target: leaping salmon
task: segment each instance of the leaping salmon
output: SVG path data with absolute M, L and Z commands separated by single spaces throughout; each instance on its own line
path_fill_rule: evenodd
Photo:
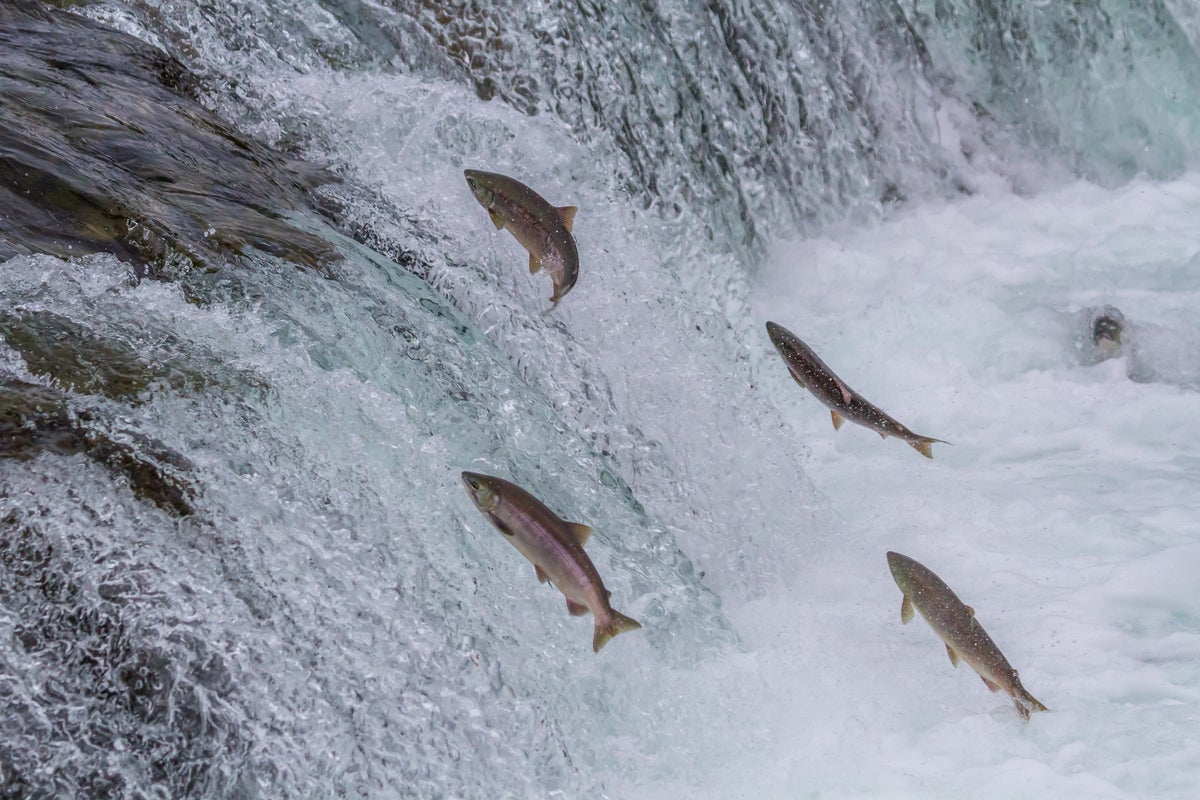
M 510 177 L 496 173 L 468 169 L 463 171 L 468 185 L 477 200 L 487 211 L 497 229 L 506 228 L 529 253 L 529 268 L 532 275 L 545 268 L 552 278 L 554 291 L 551 300 L 555 306 L 576 283 L 579 271 L 579 257 L 576 243 L 571 233 L 576 206 L 554 207 L 528 186 Z
M 1017 671 L 1009 663 L 975 617 L 974 609 L 962 603 L 952 590 L 933 572 L 915 560 L 894 552 L 887 552 L 887 558 L 891 573 L 904 596 L 901 607 L 901 621 L 906 624 L 913 618 L 914 609 L 921 614 L 945 644 L 951 663 L 956 667 L 960 659 L 967 662 L 992 692 L 1003 690 L 1012 697 L 1017 712 L 1028 721 L 1031 710 L 1044 711 L 1049 710 L 1022 686 Z
M 462 481 L 477 508 L 534 566 L 539 582 L 549 581 L 564 594 L 569 613 L 576 617 L 591 612 L 595 621 L 593 648 L 596 653 L 616 634 L 641 628 L 641 623 L 614 610 L 609 602 L 611 594 L 605 587 L 594 565 L 583 548 L 591 533 L 589 526 L 564 521 L 539 500 L 517 485 L 500 478 L 469 472 L 462 472 Z
M 927 458 L 932 458 L 931 444 L 948 442 L 914 433 L 847 386 L 816 354 L 810 347 L 788 330 L 773 322 L 767 322 L 766 326 L 770 339 L 784 361 L 794 380 L 809 391 L 830 409 L 835 430 L 847 419 L 877 432 L 884 438 L 894 436 L 906 442 Z

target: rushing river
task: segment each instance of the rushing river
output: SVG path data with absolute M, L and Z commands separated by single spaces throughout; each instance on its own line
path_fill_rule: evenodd
M 1200 537 L 1200 239 L 1200 7 L 1192 0 L 997 3 L 961 0 L 542 2 L 440 0 L 4 0 L 0 31 L 0 798 L 681 798 L 1192 798 L 1200 770 Z M 463 469 L 504 476 L 595 531 L 587 547 L 618 608 L 643 624 L 592 654 L 591 617 L 578 618 L 473 506 L 458 478 Z M 887 550 L 925 562 L 968 604 L 1049 711 L 1026 723 L 947 652 L 922 619 L 903 627 Z M 496 231 L 462 179 L 466 167 L 514 175 L 575 216 L 580 281 L 549 315 L 550 282 L 508 232 Z M 790 379 L 764 331 L 769 319 L 801 335 L 849 385 L 915 430 L 946 440 L 931 460 L 854 424 L 835 432 L 826 409 Z M 1095 352 L 1088 317 L 1111 304 L 1127 322 L 1115 357 Z

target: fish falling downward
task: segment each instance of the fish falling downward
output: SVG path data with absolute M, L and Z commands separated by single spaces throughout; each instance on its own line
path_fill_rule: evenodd
M 528 186 L 512 178 L 500 174 L 467 169 L 464 174 L 468 185 L 477 200 L 487 211 L 497 229 L 506 228 L 529 253 L 529 268 L 532 275 L 545 268 L 553 281 L 552 310 L 575 284 L 579 273 L 579 257 L 576 243 L 571 233 L 576 206 L 554 207 Z
M 816 354 L 810 347 L 788 330 L 773 322 L 767 322 L 766 326 L 770 339 L 784 361 L 793 379 L 830 409 L 835 430 L 839 429 L 846 419 L 875 431 L 882 437 L 894 436 L 906 442 L 927 458 L 932 458 L 931 443 L 949 443 L 942 440 L 916 434 L 872 404 L 846 385 Z
M 1016 672 L 975 617 L 973 608 L 962 603 L 952 590 L 933 572 L 915 560 L 894 552 L 887 552 L 887 560 L 894 579 L 904 595 L 901 608 L 902 623 L 908 624 L 917 610 L 944 643 L 952 663 L 956 667 L 961 658 L 971 666 L 991 691 L 1004 691 L 1013 698 L 1015 708 L 1024 719 L 1029 720 L 1031 710 L 1044 711 L 1049 710 L 1023 687 Z
M 564 521 L 539 500 L 520 487 L 500 478 L 469 472 L 462 472 L 462 481 L 477 508 L 534 566 L 539 582 L 550 582 L 564 594 L 569 614 L 576 617 L 591 612 L 595 621 L 593 648 L 596 653 L 616 634 L 641 628 L 641 623 L 614 610 L 609 601 L 611 596 L 583 547 L 592 530 L 584 525 Z

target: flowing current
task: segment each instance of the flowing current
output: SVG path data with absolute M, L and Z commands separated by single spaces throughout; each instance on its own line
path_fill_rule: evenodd
M 0 798 L 1048 797 L 1192 798 L 1200 770 L 1200 539 L 1200 318 L 1200 176 L 1200 7 L 1190 0 L 1150 2 L 481 2 L 422 0 L 101 0 L 94 2 L 11 0 L 0 20 Z M 591 653 L 591 629 L 473 507 L 458 478 L 463 469 L 504 476 L 596 531 L 587 548 L 619 608 L 644 626 Z M 903 627 L 886 551 L 918 558 L 955 588 L 1049 711 L 1025 723 L 962 664 L 956 671 L 922 619 Z M 462 180 L 464 167 L 518 176 L 556 205 L 575 205 L 581 280 L 550 315 L 550 283 L 507 232 L 496 232 Z M 856 390 L 913 429 L 954 443 L 934 446 L 934 462 L 852 424 L 835 433 L 825 408 L 790 379 L 763 331 L 768 319 L 792 329 Z M 1087 315 L 1109 304 L 1128 322 L 1116 358 L 1095 355 Z

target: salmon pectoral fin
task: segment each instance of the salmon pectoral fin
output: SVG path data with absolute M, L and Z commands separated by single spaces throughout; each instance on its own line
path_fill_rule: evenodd
M 949 645 L 946 645 L 946 649 L 949 656 L 951 663 L 956 668 L 959 662 L 959 657 L 955 650 Z
M 529 259 L 529 270 L 531 274 L 535 274 L 541 270 L 542 266 L 540 260 L 531 252 Z
M 569 613 L 572 616 L 582 616 L 590 612 L 586 605 L 574 602 L 570 598 L 566 598 L 566 602 Z
M 565 525 L 579 543 L 581 547 L 585 545 L 592 533 L 592 529 L 588 526 L 583 524 L 569 522 Z
M 539 566 L 535 564 L 535 571 L 538 579 L 540 583 L 545 583 L 549 581 L 549 577 L 547 573 Z
M 565 228 L 568 232 L 572 231 L 574 217 L 578 209 L 574 206 L 558 207 L 556 210 Z
M 501 216 L 494 210 L 489 208 L 488 210 L 489 216 L 496 229 L 503 229 L 505 223 Z
M 986 677 L 980 676 L 982 680 L 991 692 L 997 692 L 1001 690 L 1001 686 L 993 682 Z
M 914 608 L 912 603 L 907 595 L 902 598 L 901 615 L 902 624 L 906 624 L 912 620 L 914 615 Z
M 610 639 L 621 633 L 642 628 L 639 622 L 616 611 L 612 610 L 607 620 L 603 621 L 597 619 L 594 635 L 593 646 L 594 652 L 598 652 Z
M 836 430 L 840 430 L 840 428 L 844 422 L 844 418 L 835 410 L 831 410 L 831 416 L 833 425 Z
M 975 611 L 972 606 L 966 605 L 964 607 L 968 614 L 974 619 L 975 615 Z

